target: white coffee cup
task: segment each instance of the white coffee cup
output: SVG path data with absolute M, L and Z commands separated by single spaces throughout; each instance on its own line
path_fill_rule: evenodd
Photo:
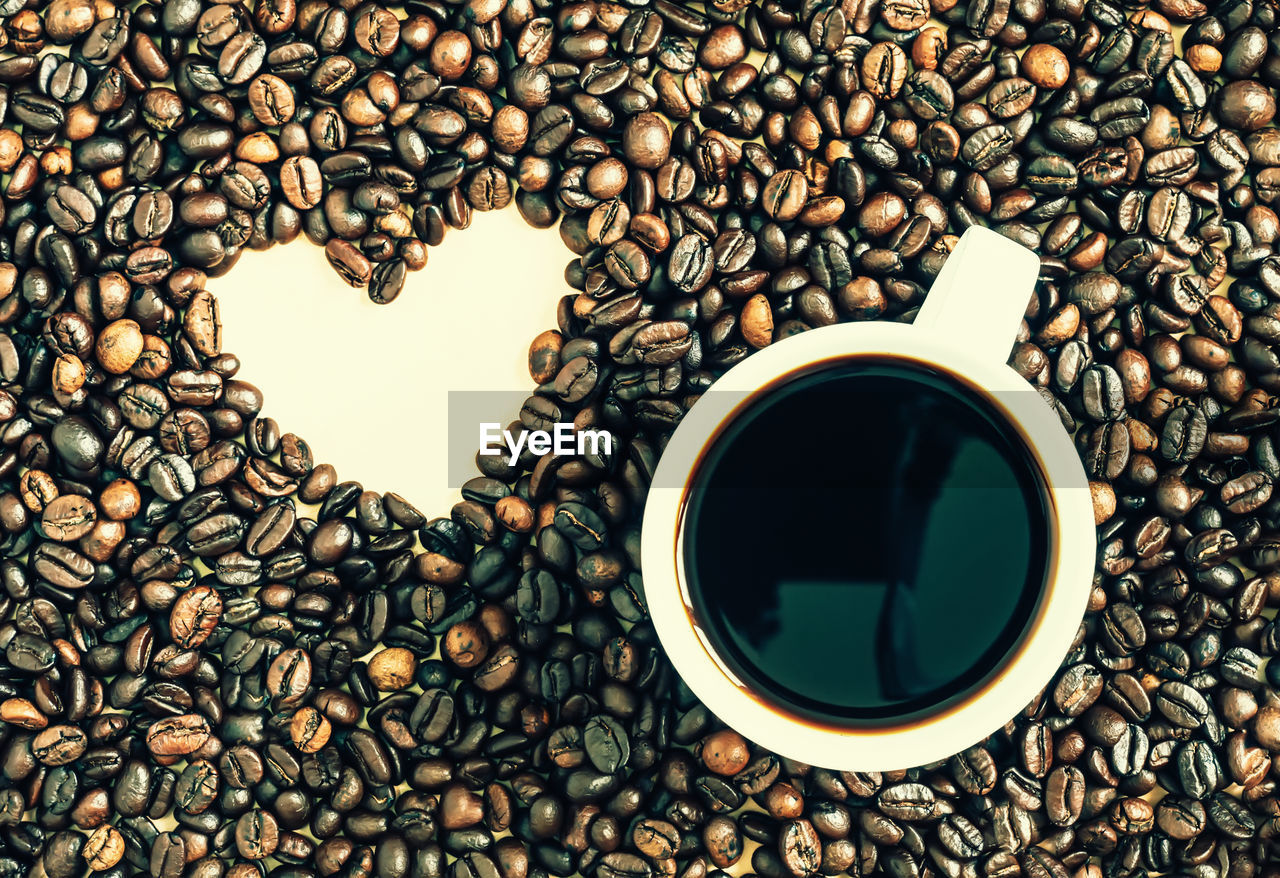
M 1050 681 L 1077 635 L 1091 588 L 1095 563 L 1096 535 L 1088 483 L 1077 452 L 1055 411 L 1005 362 L 1040 269 L 1037 255 L 989 230 L 974 226 L 961 236 L 912 324 L 885 322 L 845 323 L 811 330 L 764 348 L 728 370 L 686 414 L 664 450 L 649 491 L 642 527 L 642 559 L 646 602 L 664 650 L 688 686 L 723 721 L 762 746 L 803 763 L 841 770 L 882 771 L 919 765 L 947 757 L 987 737 L 1027 706 Z M 718 652 L 695 614 L 683 561 L 684 509 L 698 463 L 733 419 L 785 377 L 869 355 L 880 361 L 898 360 L 951 376 L 978 392 L 1021 441 L 1038 468 L 1049 528 L 1044 584 L 1030 622 L 1010 654 L 966 695 L 898 724 L 818 721 L 787 710 L 743 681 Z M 784 551 L 756 546 L 753 551 Z

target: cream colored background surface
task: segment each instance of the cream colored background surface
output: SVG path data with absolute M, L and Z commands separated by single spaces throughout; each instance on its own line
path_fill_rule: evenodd
M 470 229 L 449 232 L 442 246 L 431 248 L 426 268 L 408 276 L 400 297 L 388 305 L 374 305 L 364 292 L 343 284 L 325 260 L 323 250 L 302 238 L 262 253 L 248 251 L 228 275 L 208 282 L 221 307 L 225 349 L 242 358 L 240 377 L 260 387 L 265 395 L 264 415 L 276 418 L 282 432 L 295 432 L 310 443 L 317 461 L 334 464 L 340 480 L 357 480 L 367 489 L 399 492 L 429 517 L 446 516 L 459 495 L 447 486 L 447 453 L 472 461 L 476 448 L 446 448 L 448 396 L 450 390 L 533 390 L 526 363 L 529 344 L 537 333 L 554 327 L 557 301 L 570 290 L 562 279 L 570 254 L 555 230 L 532 230 L 513 209 L 475 215 Z M 488 419 L 507 425 L 518 412 L 494 411 Z

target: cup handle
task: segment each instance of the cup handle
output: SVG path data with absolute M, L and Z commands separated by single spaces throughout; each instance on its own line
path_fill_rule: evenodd
M 939 329 L 964 342 L 976 356 L 1005 362 L 1039 276 L 1040 260 L 1035 253 L 998 233 L 982 226 L 972 226 L 964 232 L 933 283 L 923 304 L 919 309 L 913 325 Z

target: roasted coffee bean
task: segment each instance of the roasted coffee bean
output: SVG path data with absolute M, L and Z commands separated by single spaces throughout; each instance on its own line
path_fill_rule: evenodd
M 77 761 L 85 751 L 88 743 L 86 734 L 78 727 L 67 725 L 53 725 L 39 732 L 31 741 L 30 746 L 32 755 L 45 766 L 61 766 Z
M 185 714 L 159 720 L 150 726 L 146 735 L 146 744 L 151 753 L 159 757 L 182 756 L 195 752 L 203 746 L 210 736 L 210 727 L 206 718 L 198 714 Z
M 793 220 L 799 215 L 808 198 L 808 186 L 803 176 L 794 171 L 782 171 L 770 177 L 765 184 L 761 194 L 764 210 L 773 218 L 780 221 Z
M 1203 451 L 1208 433 L 1208 425 L 1204 414 L 1199 408 L 1189 405 L 1181 405 L 1169 412 L 1161 432 L 1159 450 L 1165 459 L 1175 463 L 1184 463 L 1195 459 Z
M 783 824 L 778 837 L 778 848 L 783 864 L 790 873 L 797 876 L 813 875 L 817 873 L 822 863 L 822 844 L 813 826 L 808 820 L 801 819 L 789 821 Z
M 152 874 L 164 878 L 170 878 L 181 875 L 186 856 L 186 844 L 183 836 L 174 832 L 162 832 L 155 836 L 150 848 L 149 866 Z
M 240 855 L 248 860 L 262 860 L 272 855 L 276 850 L 280 842 L 278 825 L 271 813 L 255 809 L 240 816 L 235 826 L 235 846 Z

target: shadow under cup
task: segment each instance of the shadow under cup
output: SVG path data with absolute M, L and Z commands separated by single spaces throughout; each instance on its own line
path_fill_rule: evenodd
M 1013 663 L 1041 620 L 1055 563 L 1055 512 L 1044 468 L 1017 422 L 998 397 L 931 363 L 896 356 L 854 355 L 816 363 L 786 374 L 739 402 L 701 449 L 680 503 L 678 566 L 687 611 L 712 656 L 745 693 L 771 710 L 812 726 L 889 728 L 949 712 L 977 698 Z

